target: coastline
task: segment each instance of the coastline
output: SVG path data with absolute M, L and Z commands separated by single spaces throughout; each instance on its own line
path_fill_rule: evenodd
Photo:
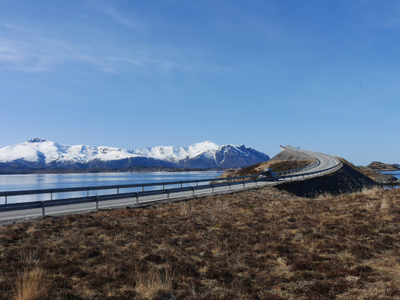
M 196 168 L 189 169 L 183 168 L 154 167 L 131 167 L 129 168 L 125 168 L 111 169 L 107 168 L 91 169 L 39 169 L 17 170 L 0 170 L 0 175 L 12 175 L 35 174 L 72 174 L 95 173 L 125 173 L 129 172 L 134 173 L 157 172 L 183 172 L 214 171 L 226 171 L 222 168 L 208 168 L 210 169 Z

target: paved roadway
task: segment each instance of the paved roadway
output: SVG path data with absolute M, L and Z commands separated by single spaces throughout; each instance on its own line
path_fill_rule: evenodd
M 333 167 L 340 163 L 340 161 L 336 158 L 332 156 L 325 154 L 312 151 L 305 150 L 301 150 L 288 146 L 284 147 L 288 150 L 292 151 L 305 153 L 319 160 L 320 164 L 311 169 L 308 169 L 294 173 L 292 174 L 302 174 L 312 172 L 316 172 L 325 170 Z
M 161 201 L 167 201 L 167 195 L 165 194 L 160 195 L 140 196 L 138 204 L 136 197 L 132 198 L 119 199 L 103 201 L 99 201 L 99 209 L 104 209 L 111 208 L 143 205 L 146 203 Z M 243 183 L 235 185 L 227 186 L 215 187 L 214 191 L 210 188 L 192 191 L 187 191 L 172 193 L 170 195 L 170 199 L 174 200 L 181 199 L 188 199 L 194 196 L 196 197 L 221 193 L 225 192 L 229 192 L 229 188 L 234 191 L 244 190 Z M 324 154 L 305 150 L 301 150 L 287 146 L 286 149 L 306 153 L 318 159 L 320 163 L 312 168 L 289 174 L 290 175 L 299 175 L 312 172 L 322 171 L 339 164 L 339 160 L 331 156 Z M 77 213 L 87 212 L 96 210 L 96 205 L 94 201 L 89 203 L 75 204 L 51 207 L 46 207 L 45 212 L 46 216 L 51 215 L 57 215 Z M 20 210 L 4 212 L 0 212 L 0 223 L 4 224 L 10 222 L 28 220 L 34 218 L 42 217 L 42 208 L 35 208 L 37 209 Z M 256 185 L 271 186 L 282 183 L 282 179 L 277 182 L 271 181 L 263 181 L 248 183 L 245 184 L 245 189 L 252 187 Z M 311 176 L 300 176 L 290 180 L 302 180 L 321 175 L 316 174 Z
M 132 207 L 143 205 L 153 202 L 168 201 L 166 193 L 159 195 L 140 196 L 137 204 L 137 197 L 102 201 L 99 201 L 99 209 L 115 208 L 131 206 Z M 89 203 L 76 204 L 48 207 L 45 208 L 45 212 L 46 216 L 50 216 L 67 214 L 88 212 L 96 210 L 96 204 L 94 201 Z M 33 209 L 19 210 L 4 212 L 0 212 L 0 223 L 18 221 L 41 217 L 42 215 L 42 208 L 35 208 Z M 170 200 L 175 200 L 216 194 L 224 192 L 229 192 L 229 186 L 222 186 L 220 187 L 215 187 L 213 192 L 213 188 L 208 188 L 192 191 L 187 191 L 172 193 L 170 195 Z M 230 190 L 235 191 L 245 190 L 245 189 L 256 186 L 269 186 L 276 185 L 278 182 L 270 181 L 258 181 L 257 183 L 253 182 L 245 182 L 245 188 L 242 183 L 235 185 L 232 182 Z

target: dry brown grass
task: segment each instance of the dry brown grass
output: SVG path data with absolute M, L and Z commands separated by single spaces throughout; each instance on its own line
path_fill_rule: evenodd
M 349 195 L 331 196 L 326 194 L 316 199 L 300 198 L 273 188 L 259 188 L 235 194 L 208 197 L 185 202 L 157 205 L 144 209 L 125 209 L 99 212 L 95 214 L 74 215 L 0 227 L 0 299 L 165 299 L 400 299 L 400 190 L 367 190 Z
M 30 271 L 26 271 L 18 277 L 16 283 L 14 291 L 14 300 L 39 300 L 45 298 L 47 293 L 46 274 L 42 269 L 36 268 Z
M 233 169 L 227 171 L 223 174 L 216 178 L 222 178 L 239 177 L 244 176 L 259 175 L 263 171 L 268 168 L 272 168 L 276 172 L 280 172 L 293 169 L 304 167 L 311 164 L 316 161 L 310 160 L 299 160 L 293 159 L 291 160 L 279 161 L 273 160 L 249 166 L 242 169 L 237 170 Z M 245 180 L 251 180 L 250 178 Z
M 136 283 L 135 290 L 142 298 L 147 299 L 153 299 L 155 295 L 165 294 L 164 295 L 172 294 L 173 290 L 173 273 L 170 266 L 158 268 L 155 264 L 146 272 L 140 271 L 137 269 L 135 270 L 134 279 Z
M 271 168 L 276 172 L 280 172 L 295 169 L 301 168 L 309 165 L 315 162 L 314 160 L 306 160 L 292 159 L 294 160 L 274 161 L 269 161 L 266 166 L 267 168 Z

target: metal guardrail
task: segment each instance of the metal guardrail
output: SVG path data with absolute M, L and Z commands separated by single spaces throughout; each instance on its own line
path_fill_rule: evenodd
M 315 163 L 308 165 L 307 166 L 296 169 L 289 170 L 277 173 L 279 175 L 287 174 L 289 173 L 293 173 L 301 171 L 312 168 L 315 166 L 321 165 L 320 164 L 320 160 L 318 158 L 314 158 L 317 160 Z
M 259 174 L 253 176 L 235 177 L 224 179 L 227 182 L 204 185 L 199 185 L 187 187 L 147 191 L 127 193 L 107 195 L 99 195 L 86 197 L 52 200 L 38 201 L 15 203 L 6 204 L 0 205 L 0 212 L 20 210 L 40 208 L 42 209 L 42 216 L 45 216 L 45 208 L 64 205 L 81 204 L 94 202 L 97 211 L 99 208 L 99 202 L 103 201 L 127 198 L 136 198 L 136 204 L 139 204 L 139 198 L 145 196 L 166 194 L 167 196 L 166 200 L 170 200 L 170 194 L 187 191 L 192 191 L 194 196 L 196 190 L 207 189 L 212 188 L 212 192 L 214 192 L 214 187 L 229 186 L 229 191 L 233 185 L 243 185 L 244 189 L 247 183 L 256 182 L 256 186 L 258 181 L 267 181 L 264 179 L 258 179 Z M 257 178 L 253 180 L 232 181 L 234 180 L 243 179 L 248 178 Z M 209 181 L 214 179 L 211 179 L 206 181 Z
M 99 202 L 108 200 L 112 200 L 126 198 L 136 198 L 136 204 L 139 204 L 139 198 L 145 196 L 167 194 L 167 200 L 171 199 L 169 194 L 186 191 L 192 191 L 194 196 L 196 190 L 211 188 L 213 193 L 215 187 L 228 186 L 230 191 L 232 185 L 238 185 L 242 184 L 244 189 L 246 183 L 248 183 L 262 181 L 266 181 L 266 179 L 259 179 L 257 174 L 252 176 L 248 176 L 214 179 L 216 178 L 184 181 L 164 182 L 141 184 L 119 185 L 88 187 L 68 188 L 33 190 L 0 192 L 0 197 L 5 197 L 5 204 L 0 205 L 0 212 L 38 208 L 42 208 L 42 216 L 45 216 L 45 208 L 57 206 L 87 203 L 94 203 L 97 211 L 99 207 Z M 278 173 L 285 183 L 289 177 L 291 182 L 296 177 L 297 179 L 314 177 L 317 175 L 324 175 L 328 173 L 332 173 L 341 168 L 342 164 L 338 159 L 338 164 L 330 168 L 324 170 L 312 172 L 281 176 L 287 174 L 304 170 L 320 164 L 317 158 L 317 162 L 311 165 L 301 168 Z M 16 203 L 7 203 L 7 196 L 28 195 L 33 195 L 36 194 L 51 194 L 51 200 Z M 87 191 L 87 197 L 72 198 L 53 200 L 53 193 L 79 192 L 80 191 Z M 112 189 L 117 189 L 117 194 L 89 196 L 89 191 L 98 190 L 109 190 Z M 119 193 L 120 189 L 132 188 L 141 187 L 142 191 L 126 193 Z M 144 187 L 149 187 L 152 186 L 163 186 L 163 189 L 157 190 L 144 191 Z M 165 189 L 165 186 L 181 184 L 180 188 Z M 196 186 L 183 187 L 183 184 L 189 184 L 196 183 Z M 209 184 L 199 186 L 198 182 L 209 182 Z
M 288 176 L 283 176 L 279 178 L 284 178 L 284 182 L 286 178 L 290 178 L 291 180 L 295 177 L 298 179 L 302 177 L 303 178 L 307 177 L 306 176 L 310 177 L 311 175 L 317 175 L 315 174 L 324 175 L 335 172 L 338 170 L 342 167 L 342 163 L 339 161 L 340 162 L 336 165 L 327 169 L 326 169 L 319 171 L 312 172 L 306 173 L 296 174 Z M 314 177 L 316 176 L 312 176 Z
M 208 182 L 215 181 L 214 177 L 211 179 L 204 179 L 181 181 L 173 181 L 150 183 L 119 185 L 96 186 L 86 187 L 66 188 L 48 189 L 30 190 L 14 191 L 10 191 L 0 192 L 0 197 L 4 197 L 4 204 L 7 204 L 7 197 L 16 196 L 46 194 L 50 194 L 50 201 L 56 201 L 53 198 L 53 194 L 60 193 L 78 192 L 87 191 L 87 197 L 89 197 L 89 191 L 108 190 L 116 190 L 116 195 L 119 195 L 121 189 L 134 188 L 140 188 L 143 193 L 145 187 L 162 186 L 162 190 L 165 190 L 165 187 L 173 185 L 180 185 L 182 189 L 184 184 L 196 184 L 198 187 L 200 182 Z M 228 181 L 245 179 L 250 178 L 258 177 L 260 175 L 253 175 L 249 176 L 235 177 L 217 180 L 224 180 Z
M 117 193 L 115 194 L 119 194 L 120 189 L 135 188 L 141 188 L 143 193 L 145 187 L 162 186 L 164 191 L 165 186 L 172 185 L 179 185 L 180 183 L 182 189 L 184 184 L 196 183 L 196 186 L 198 186 L 199 182 L 206 182 L 215 181 L 215 179 L 198 179 L 200 180 L 177 181 L 173 181 L 152 183 L 120 185 L 95 186 L 87 187 L 64 188 L 50 189 L 31 190 L 11 191 L 0 192 L 0 197 L 4 197 L 4 203 L 7 204 L 7 197 L 16 196 L 32 195 L 45 194 L 49 194 L 52 201 L 53 201 L 53 194 L 59 193 L 78 192 L 87 191 L 87 197 L 89 197 L 89 191 L 108 190 L 115 189 Z M 311 168 L 315 166 L 321 164 L 317 158 L 317 162 L 301 168 L 295 169 L 290 170 L 282 172 L 278 172 L 277 175 L 282 175 L 296 172 Z M 258 177 L 258 175 L 254 175 L 252 176 L 245 176 L 239 177 L 229 178 L 226 180 L 238 180 L 242 179 Z

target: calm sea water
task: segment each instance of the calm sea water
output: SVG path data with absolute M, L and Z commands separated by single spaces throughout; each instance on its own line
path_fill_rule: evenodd
M 400 171 L 392 172 L 394 171 L 390 171 L 386 172 L 381 172 L 379 173 L 386 174 L 390 174 L 399 179 L 400 179 Z M 400 186 L 398 185 L 394 185 L 394 188 L 400 188 Z M 388 189 L 392 187 L 389 186 L 384 186 L 384 188 Z
M 394 176 L 395 177 L 400 179 L 400 171 L 388 171 L 384 172 L 379 172 L 382 174 L 390 174 Z
M 134 173 L 130 172 L 122 173 L 88 173 L 66 174 L 35 174 L 13 175 L 0 175 L 0 191 L 32 190 L 43 189 L 64 188 L 115 185 L 120 185 L 177 181 L 192 180 L 214 178 L 222 174 L 222 172 L 208 171 L 200 172 L 156 172 Z M 8 197 L 6 202 L 11 203 L 44 200 L 50 200 L 50 194 L 45 195 L 32 195 Z M 87 196 L 87 192 L 75 192 L 73 193 L 59 193 L 53 195 L 53 199 L 57 199 Z M 98 191 L 90 191 L 90 195 L 116 194 L 116 190 L 100 190 Z M 134 192 L 139 191 L 141 188 L 133 188 L 129 189 L 121 189 L 119 193 Z M 146 187 L 145 190 L 158 189 L 161 187 Z M 5 200 L 4 197 L 0 197 L 0 204 L 4 204 Z M 172 186 L 168 186 L 170 189 Z
M 399 179 L 400 179 L 400 172 L 394 172 L 393 175 L 395 177 Z

